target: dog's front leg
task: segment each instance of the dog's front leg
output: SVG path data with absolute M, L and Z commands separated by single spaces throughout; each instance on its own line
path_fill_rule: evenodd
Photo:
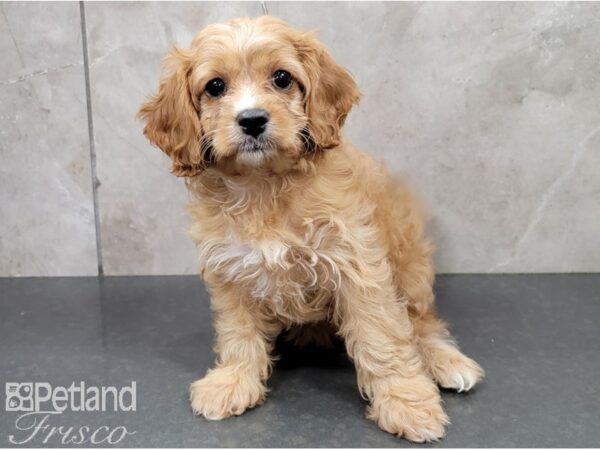
M 214 288 L 211 303 L 215 313 L 216 343 L 215 350 L 217 354 L 216 367 L 208 371 L 205 377 L 193 383 L 190 388 L 190 398 L 193 411 L 209 420 L 219 420 L 232 416 L 241 414 L 247 409 L 259 405 L 264 401 L 266 393 L 265 383 L 271 370 L 270 350 L 272 350 L 273 342 L 280 330 L 280 326 L 261 313 L 259 309 L 241 299 L 239 291 L 234 286 Z
M 441 406 L 441 400 L 437 386 L 426 374 L 416 347 L 411 322 L 405 305 L 397 297 L 392 281 L 391 269 L 383 254 L 380 259 L 352 265 L 342 282 L 337 303 L 340 333 L 345 340 L 348 351 L 356 366 L 359 388 L 370 402 L 366 415 L 378 424 L 383 430 L 416 442 L 437 440 L 444 435 L 444 425 L 449 421 Z

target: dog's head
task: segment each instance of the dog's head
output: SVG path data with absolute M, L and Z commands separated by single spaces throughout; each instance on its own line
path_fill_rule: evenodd
M 279 172 L 293 167 L 300 159 L 336 146 L 340 143 L 340 130 L 352 106 L 359 98 L 358 88 L 350 75 L 334 61 L 325 48 L 311 34 L 296 31 L 280 20 L 265 16 L 255 19 L 238 19 L 225 24 L 208 26 L 195 37 L 189 50 L 175 49 L 165 58 L 166 73 L 161 82 L 158 94 L 142 106 L 139 115 L 146 123 L 144 132 L 148 139 L 164 151 L 173 161 L 173 173 L 178 176 L 194 176 L 207 167 L 214 166 L 238 173 L 243 173 L 261 168 Z

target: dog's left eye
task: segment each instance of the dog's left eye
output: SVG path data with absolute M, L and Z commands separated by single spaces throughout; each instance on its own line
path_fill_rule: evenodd
M 293 80 L 291 74 L 284 70 L 277 70 L 272 77 L 272 81 L 275 86 L 280 89 L 285 89 L 291 86 Z

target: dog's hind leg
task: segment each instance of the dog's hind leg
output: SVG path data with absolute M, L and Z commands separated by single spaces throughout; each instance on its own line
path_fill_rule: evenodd
M 444 388 L 456 390 L 460 392 L 469 390 L 483 378 L 484 372 L 476 362 L 462 353 L 447 329 L 446 325 L 435 315 L 433 285 L 434 273 L 430 257 L 431 250 L 426 242 L 416 242 L 406 260 L 396 266 L 395 283 L 401 297 L 406 298 L 415 335 L 425 368 L 439 385 Z
M 443 322 L 435 316 L 434 312 L 431 310 L 423 316 L 413 318 L 413 326 L 425 367 L 440 386 L 444 388 L 457 390 L 459 392 L 469 391 L 474 386 L 484 377 L 484 371 L 476 362 L 461 352 Z

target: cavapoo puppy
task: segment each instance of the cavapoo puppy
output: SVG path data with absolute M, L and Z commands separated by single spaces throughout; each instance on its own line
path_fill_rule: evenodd
M 172 159 L 172 174 L 184 178 L 194 198 L 188 209 L 194 219 L 190 234 L 199 249 L 202 276 L 211 294 L 216 332 L 216 366 L 191 386 L 192 410 L 208 419 L 217 420 L 240 414 L 265 400 L 274 342 L 279 333 L 292 331 L 300 343 L 323 338 L 330 329 L 342 338 L 355 365 L 360 392 L 370 402 L 366 414 L 384 430 L 418 443 L 442 438 L 448 419 L 442 408 L 438 386 L 467 392 L 484 376 L 478 364 L 461 353 L 434 310 L 432 248 L 424 235 L 421 209 L 408 191 L 390 176 L 383 167 L 345 141 L 339 133 L 350 110 L 359 99 L 358 87 L 348 72 L 338 65 L 312 34 L 294 30 L 280 20 L 268 16 L 208 26 L 193 39 L 190 50 L 175 48 L 166 59 L 166 71 L 157 94 L 142 106 L 139 115 L 145 123 L 144 135 Z

